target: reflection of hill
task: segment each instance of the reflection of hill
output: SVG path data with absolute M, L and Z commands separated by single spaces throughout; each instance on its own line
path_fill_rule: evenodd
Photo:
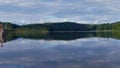
M 15 37 L 17 36 L 11 31 L 5 31 L 4 34 L 4 42 L 10 41 L 15 39 L 19 37 Z
M 51 39 L 58 40 L 73 40 L 81 38 L 84 38 L 91 37 L 97 33 L 84 32 L 55 32 L 57 33 L 52 33 L 48 34 L 51 36 Z
M 24 38 L 33 39 L 37 39 L 52 40 L 73 40 L 81 38 L 96 37 L 111 38 L 113 38 L 120 39 L 120 32 L 56 32 L 42 33 L 18 33 L 10 32 L 6 32 L 4 38 L 4 39 L 6 42 L 12 40 L 19 38 Z

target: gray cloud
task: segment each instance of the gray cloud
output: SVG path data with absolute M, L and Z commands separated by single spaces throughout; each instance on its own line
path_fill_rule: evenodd
M 120 17 L 119 12 L 120 12 L 120 8 L 119 5 L 120 1 L 118 0 L 28 0 L 30 1 L 24 0 L 0 0 L 0 20 L 3 21 L 9 21 L 18 24 L 35 23 L 33 22 L 38 23 L 52 21 L 72 21 L 80 23 L 98 23 L 111 22 L 118 21 Z

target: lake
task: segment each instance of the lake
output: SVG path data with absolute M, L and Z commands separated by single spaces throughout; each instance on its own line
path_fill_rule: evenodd
M 39 35 L 26 35 L 18 36 L 11 34 L 5 36 L 4 39 L 3 47 L 0 48 L 0 68 L 120 68 L 120 45 L 119 34 L 113 35 L 113 33 L 89 33 L 85 32 L 83 33 L 79 32 L 81 33 L 54 33 L 46 34 L 45 36 Z

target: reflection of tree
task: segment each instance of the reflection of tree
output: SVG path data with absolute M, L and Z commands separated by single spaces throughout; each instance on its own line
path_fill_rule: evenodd
M 38 32 L 40 33 L 36 32 L 28 33 L 30 32 L 26 33 L 28 32 L 22 33 L 16 33 L 12 31 L 6 31 L 4 38 L 5 42 L 19 38 L 35 39 L 39 39 L 50 40 L 73 40 L 81 38 L 96 37 L 111 38 L 113 38 L 120 39 L 120 32 L 56 32 L 42 33 Z
M 112 32 L 112 37 L 118 39 L 120 39 L 120 32 L 119 31 L 117 32 Z
M 10 41 L 15 39 L 19 37 L 16 37 L 16 36 L 13 31 L 5 31 L 4 34 L 3 38 L 4 36 L 4 42 Z

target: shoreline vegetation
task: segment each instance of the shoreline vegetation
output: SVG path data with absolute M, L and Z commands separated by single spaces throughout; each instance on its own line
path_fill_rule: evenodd
M 111 23 L 110 25 L 110 23 L 102 24 L 80 24 L 73 22 L 60 22 L 56 23 L 58 22 L 53 23 L 49 23 L 35 24 L 28 24 L 20 26 L 20 25 L 13 24 L 9 22 L 0 22 L 0 24 L 2 24 L 5 30 L 8 31 L 13 31 L 17 33 L 21 32 L 19 33 L 30 32 L 44 33 L 53 32 L 111 32 L 112 30 L 112 32 L 116 31 L 119 32 L 120 30 L 120 22 Z
M 8 41 L 19 38 L 35 39 L 53 40 L 73 40 L 81 38 L 95 37 L 110 38 L 120 39 L 120 22 L 117 22 L 109 24 L 110 23 L 104 24 L 80 24 L 72 22 L 66 22 L 56 23 L 52 23 L 36 24 L 29 24 L 20 26 L 15 24 L 13 24 L 9 22 L 1 22 L 0 21 L 1 25 L 2 23 L 5 31 L 4 35 L 5 34 L 4 38 L 7 42 Z

